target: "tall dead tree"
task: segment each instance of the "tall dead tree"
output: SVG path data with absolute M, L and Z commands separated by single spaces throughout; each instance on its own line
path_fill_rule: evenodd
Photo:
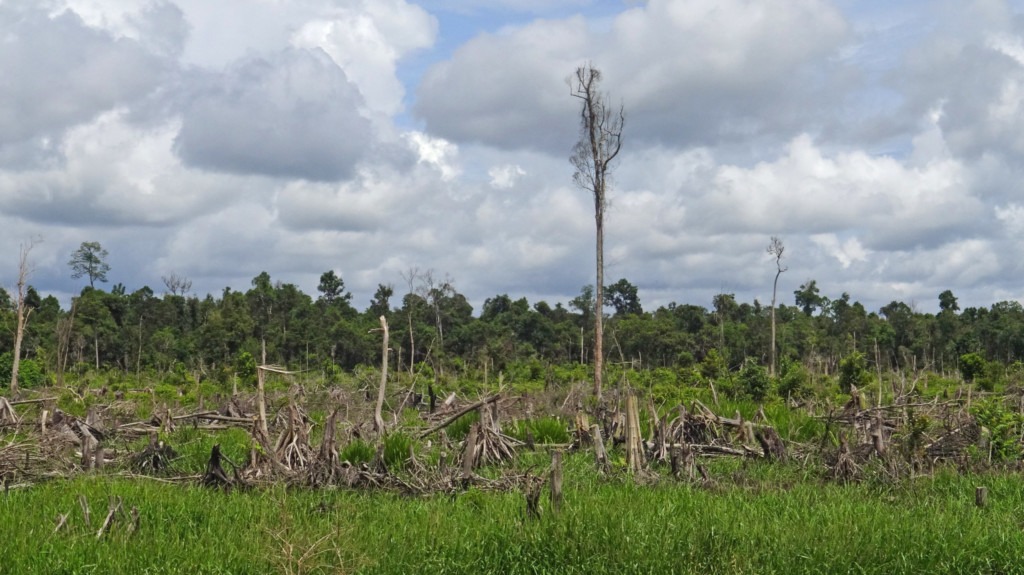
M 35 244 L 36 240 L 31 240 L 20 245 L 19 269 L 17 287 L 16 321 L 17 321 L 13 351 L 11 380 L 9 389 L 12 396 L 16 396 L 18 392 L 18 383 L 21 349 L 25 330 L 32 310 L 27 304 L 27 280 L 32 271 L 29 265 L 28 256 Z
M 767 249 L 767 253 L 774 256 L 777 269 L 773 285 L 773 294 L 771 302 L 771 340 L 770 363 L 770 375 L 774 377 L 776 373 L 776 358 L 777 354 L 776 335 L 776 306 L 777 284 L 780 275 L 789 269 L 781 266 L 781 261 L 785 248 L 781 239 L 776 236 L 772 236 L 769 245 Z
M 607 106 L 605 94 L 600 91 L 601 72 L 589 64 L 578 68 L 570 80 L 571 94 L 581 101 L 580 120 L 580 136 L 570 160 L 576 170 L 573 177 L 575 183 L 580 187 L 591 192 L 594 198 L 596 231 L 596 282 L 595 287 L 594 392 L 599 401 L 602 396 L 603 345 L 603 309 L 604 297 L 603 270 L 604 214 L 606 206 L 607 178 L 610 166 L 620 151 L 622 129 L 624 122 L 624 108 L 620 105 L 617 111 Z

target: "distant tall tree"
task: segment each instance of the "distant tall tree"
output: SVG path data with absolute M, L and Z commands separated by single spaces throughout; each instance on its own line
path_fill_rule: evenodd
M 329 306 L 336 301 L 349 302 L 353 295 L 345 293 L 345 285 L 343 279 L 331 269 L 320 276 L 320 282 L 317 289 L 321 294 L 319 300 Z
M 776 336 L 776 300 L 778 279 L 788 268 L 782 267 L 781 262 L 785 247 L 781 239 L 772 235 L 769 245 L 767 249 L 767 253 L 774 257 L 777 269 L 773 285 L 773 293 L 771 303 L 771 341 L 770 364 L 770 375 L 774 377 L 776 372 L 776 357 L 777 353 Z
M 390 284 L 378 284 L 378 287 L 369 305 L 368 313 L 375 317 L 386 315 L 390 312 L 390 299 L 394 294 L 394 287 Z
M 820 291 L 816 284 L 816 280 L 811 279 L 794 291 L 796 306 L 800 308 L 808 316 L 812 315 L 815 310 L 823 307 L 828 302 L 825 297 L 820 295 Z
M 407 272 L 402 272 L 401 276 L 406 281 L 408 288 L 407 294 L 404 301 L 410 304 L 405 306 L 408 331 L 409 343 L 409 370 L 412 374 L 415 364 L 416 353 L 415 350 L 415 333 L 413 325 L 414 304 L 418 299 L 422 302 L 422 298 L 413 298 L 415 285 L 420 275 L 419 267 L 410 267 Z
M 604 214 L 606 206 L 607 176 L 612 162 L 620 152 L 625 110 L 621 107 L 616 111 L 606 105 L 606 97 L 600 90 L 601 72 L 588 64 L 577 68 L 575 75 L 571 80 L 571 95 L 581 100 L 580 121 L 580 136 L 570 160 L 575 168 L 574 181 L 578 186 L 592 193 L 594 199 L 596 230 L 596 271 L 594 365 L 594 392 L 599 401 L 602 395 L 603 345 L 603 270 Z
M 957 299 L 951 290 L 946 290 L 938 295 L 939 300 L 940 310 L 943 312 L 947 312 L 954 313 L 960 310 Z
M 72 270 L 72 278 L 77 279 L 87 275 L 89 279 L 89 285 L 93 288 L 96 281 L 107 282 L 106 274 L 110 271 L 110 267 L 104 260 L 109 255 L 107 250 L 103 249 L 99 242 L 83 242 L 78 249 L 72 255 L 68 263 Z
M 584 340 L 584 331 L 589 325 L 589 319 L 597 309 L 595 305 L 594 288 L 592 285 L 586 285 L 581 288 L 581 293 L 569 302 L 569 307 L 575 309 L 580 312 L 581 319 L 580 330 L 580 364 L 585 363 Z
M 13 352 L 11 380 L 9 389 L 12 396 L 18 394 L 18 384 L 21 350 L 24 334 L 32 309 L 27 303 L 27 281 L 31 271 L 28 258 L 31 251 L 35 244 L 34 239 L 20 245 L 19 268 L 18 272 L 16 313 L 17 319 Z
M 167 276 L 160 276 L 166 288 L 171 295 L 178 296 L 184 296 L 191 290 L 192 284 L 191 280 L 184 276 L 179 276 L 176 272 L 172 272 Z
M 642 307 L 639 300 L 637 287 L 632 284 L 624 278 L 613 284 L 605 287 L 605 303 L 613 307 L 617 316 L 643 313 Z
M 260 365 L 266 365 L 266 344 L 267 334 L 273 315 L 275 303 L 275 292 L 269 273 L 264 271 L 251 280 L 252 288 L 244 294 L 249 303 L 251 312 L 261 345 Z

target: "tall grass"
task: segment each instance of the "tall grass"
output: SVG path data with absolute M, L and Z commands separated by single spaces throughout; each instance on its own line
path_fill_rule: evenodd
M 560 515 L 545 509 L 539 521 L 526 519 L 522 494 L 469 491 L 453 496 L 414 498 L 382 493 L 272 489 L 225 493 L 192 486 L 88 476 L 11 491 L 0 498 L 0 541 L 4 542 L 0 573 L 640 573 L 1019 573 L 1019 559 L 1024 549 L 1024 531 L 1020 528 L 1024 497 L 1016 477 L 1008 475 L 961 476 L 947 472 L 897 485 L 827 485 L 801 467 L 727 461 L 708 463 L 717 485 L 710 488 L 664 481 L 654 486 L 635 485 L 628 477 L 598 477 L 583 454 L 565 459 L 565 501 Z M 138 507 L 140 530 L 129 534 L 124 516 L 100 539 L 95 538 L 110 496 L 122 496 L 125 508 Z M 973 505 L 976 484 L 989 487 L 989 505 L 981 510 Z M 92 524 L 85 526 L 78 500 L 84 494 L 92 508 Z M 69 512 L 67 527 L 53 534 L 57 515 Z

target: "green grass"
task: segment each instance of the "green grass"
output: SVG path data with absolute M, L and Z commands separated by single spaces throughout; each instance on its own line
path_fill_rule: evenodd
M 471 490 L 457 495 L 414 498 L 384 493 L 274 488 L 230 493 L 191 486 L 93 476 L 46 483 L 0 496 L 0 540 L 5 541 L 1 573 L 842 573 L 1017 573 L 1024 548 L 1024 494 L 1015 475 L 961 476 L 947 472 L 897 485 L 868 483 L 843 486 L 824 482 L 800 466 L 731 461 L 708 462 L 715 487 L 701 487 L 661 480 L 654 486 L 636 485 L 626 476 L 602 478 L 593 473 L 590 458 L 582 454 L 566 458 L 563 513 L 551 515 L 545 495 L 541 520 L 526 520 L 522 494 Z M 110 533 L 95 539 L 109 496 L 122 496 L 125 508 L 138 507 L 141 529 L 129 535 L 126 517 L 120 517 Z M 976 485 L 989 487 L 989 506 L 981 510 L 973 505 Z M 92 522 L 85 526 L 77 496 L 86 496 L 92 508 Z M 68 526 L 53 534 L 56 516 L 70 512 Z

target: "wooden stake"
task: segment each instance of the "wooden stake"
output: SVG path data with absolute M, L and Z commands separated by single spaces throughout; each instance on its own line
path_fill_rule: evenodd
M 637 472 L 641 470 L 643 463 L 643 455 L 641 449 L 641 441 L 638 410 L 636 396 L 631 393 L 627 396 L 626 403 L 626 437 L 627 459 L 627 469 L 631 472 Z
M 527 475 L 526 481 L 524 485 L 524 493 L 526 501 L 527 519 L 540 519 L 540 508 L 539 504 L 543 483 L 543 478 L 535 477 L 531 475 Z
M 468 486 L 472 479 L 476 456 L 476 448 L 477 438 L 479 431 L 479 422 L 474 422 L 471 427 L 467 436 L 463 454 L 462 469 L 462 479 L 464 488 Z
M 987 487 L 980 486 L 976 487 L 975 496 L 975 503 L 978 508 L 982 508 L 986 507 L 987 501 Z
M 594 424 L 591 427 L 591 435 L 593 439 L 595 452 L 595 460 L 597 468 L 600 472 L 607 473 L 610 469 L 603 441 L 600 425 Z
M 265 371 L 261 365 L 257 370 L 258 374 L 257 400 L 258 408 L 258 420 L 259 428 L 265 438 L 269 437 L 266 412 L 265 389 Z
M 378 396 L 375 408 L 374 418 L 375 430 L 378 434 L 384 434 L 385 425 L 382 416 L 382 408 L 386 390 L 387 375 L 388 367 L 388 347 L 389 333 L 387 321 L 385 316 L 381 315 L 379 318 L 381 329 L 383 333 L 382 350 L 382 361 L 381 378 L 379 388 Z
M 562 470 L 562 456 L 563 454 L 561 450 L 556 450 L 552 452 L 552 463 L 550 480 L 551 496 L 551 501 L 552 511 L 556 513 L 560 511 L 563 497 L 562 492 L 563 477 Z

